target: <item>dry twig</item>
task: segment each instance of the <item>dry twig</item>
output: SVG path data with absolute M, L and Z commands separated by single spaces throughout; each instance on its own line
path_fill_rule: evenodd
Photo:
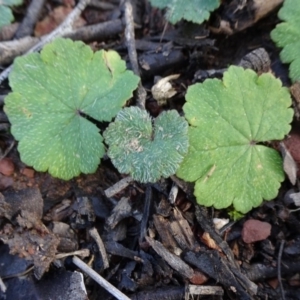
M 69 38 L 73 40 L 80 40 L 87 43 L 92 42 L 97 40 L 99 42 L 105 39 L 123 32 L 123 22 L 119 19 L 109 21 L 100 23 L 87 26 L 80 27 L 73 30 L 62 35 L 62 37 Z M 44 38 L 44 36 L 40 38 L 28 36 L 17 40 L 0 42 L 0 63 L 2 65 L 11 63 L 15 57 L 22 55 L 28 51 L 32 47 Z
M 203 296 L 208 295 L 212 296 L 222 296 L 224 295 L 224 291 L 222 287 L 216 286 L 206 286 L 194 285 L 188 284 L 190 285 L 187 285 L 185 293 L 185 299 L 188 300 L 190 295 L 193 297 L 193 300 L 195 295 Z
M 278 255 L 277 266 L 277 276 L 279 284 L 281 296 L 281 299 L 283 300 L 287 299 L 285 297 L 284 289 L 282 284 L 281 269 L 281 260 L 284 247 L 285 242 L 283 239 L 280 244 L 280 247 Z
M 27 9 L 26 15 L 23 20 L 20 24 L 15 34 L 14 38 L 17 39 L 27 36 L 29 36 L 32 34 L 34 27 L 36 23 L 37 22 L 46 0 L 32 0 Z
M 7 288 L 1 278 L 0 276 L 0 289 L 2 293 L 5 293 L 6 292 Z
M 41 50 L 43 46 L 51 41 L 57 37 L 71 32 L 72 30 L 72 26 L 78 17 L 88 4 L 89 4 L 90 0 L 80 0 L 76 7 L 73 10 L 67 17 L 63 23 L 53 31 L 49 34 L 42 38 L 41 41 L 28 50 L 26 54 L 29 53 L 35 52 Z M 4 70 L 0 75 L 0 84 L 7 78 L 12 68 L 12 66 L 10 66 Z
M 183 276 L 190 279 L 194 276 L 194 272 L 192 268 L 187 264 L 179 257 L 169 251 L 159 242 L 147 236 L 146 235 L 146 240 L 151 246 L 157 254 L 163 258 L 171 267 L 177 271 Z
M 112 186 L 106 189 L 104 192 L 107 198 L 111 198 L 112 197 L 124 189 L 133 181 L 132 177 L 128 176 L 116 183 Z
M 135 44 L 134 23 L 133 16 L 133 12 L 132 5 L 130 0 L 125 0 L 124 6 L 125 8 L 124 17 L 125 15 L 125 37 L 127 45 L 128 52 L 129 58 L 133 71 L 136 75 L 140 77 L 140 72 L 138 62 L 136 49 Z M 146 91 L 142 85 L 141 81 L 140 81 L 137 92 L 137 104 L 141 109 L 145 109 L 145 105 L 146 97 L 147 94 Z
M 80 259 L 74 255 L 73 259 L 73 263 L 93 279 L 101 286 L 118 299 L 121 300 L 131 300 L 127 296 L 120 291 L 101 276 L 97 273 Z
M 87 257 L 91 254 L 90 253 L 89 249 L 81 249 L 79 250 L 67 253 L 60 253 L 55 256 L 55 259 L 61 259 L 66 257 L 71 256 L 77 255 L 83 258 L 86 257 Z
M 152 199 L 152 187 L 149 185 L 147 185 L 145 199 L 143 214 L 143 215 L 140 226 L 140 233 L 139 242 L 142 243 L 144 238 L 146 234 L 147 229 L 147 225 L 149 217 L 150 211 L 150 207 Z
M 98 232 L 94 226 L 93 228 L 89 230 L 89 232 L 91 236 L 95 241 L 99 249 L 100 253 L 102 257 L 103 263 L 103 268 L 106 269 L 109 267 L 109 263 L 105 247 L 103 242 Z

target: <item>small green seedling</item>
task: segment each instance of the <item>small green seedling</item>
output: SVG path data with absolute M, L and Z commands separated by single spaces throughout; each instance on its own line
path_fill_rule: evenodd
M 245 218 L 245 214 L 242 213 L 238 211 L 231 207 L 229 207 L 227 211 L 228 214 L 231 220 L 236 221 L 237 221 L 243 218 L 244 216 Z
M 300 5 L 300 1 L 288 0 L 284 0 L 283 7 L 279 10 L 278 17 L 284 22 L 277 25 L 275 29 L 271 33 L 271 37 L 278 47 L 284 48 L 283 49 L 280 54 L 281 61 L 285 63 L 290 63 L 289 75 L 293 82 L 300 81 L 300 34 L 299 25 Z
M 82 42 L 74 42 L 68 39 L 59 38 L 44 47 L 40 54 L 34 53 L 16 59 L 13 65 L 13 69 L 9 76 L 9 82 L 13 92 L 6 97 L 4 109 L 12 125 L 11 132 L 19 142 L 18 147 L 23 162 L 39 171 L 47 171 L 55 177 L 67 180 L 81 173 L 94 173 L 105 151 L 101 136 L 97 127 L 91 120 L 102 121 L 111 121 L 130 97 L 137 86 L 139 78 L 126 69 L 125 63 L 115 51 L 99 51 L 95 53 Z
M 151 4 L 155 7 L 161 8 L 162 9 L 167 8 L 167 12 L 166 16 L 167 20 L 173 24 L 178 22 L 182 19 L 195 23 L 200 24 L 209 19 L 210 13 L 214 10 L 220 6 L 220 0 L 150 0 Z
M 234 209 L 240 212 L 245 213 L 260 205 L 263 199 L 269 200 L 276 197 L 280 183 L 284 178 L 282 160 L 278 152 L 262 144 L 264 142 L 283 139 L 284 135 L 288 133 L 293 115 L 293 111 L 290 107 L 291 99 L 288 90 L 282 86 L 280 81 L 270 74 L 265 74 L 258 76 L 253 70 L 245 70 L 240 67 L 231 66 L 224 74 L 223 81 L 216 79 L 209 79 L 202 83 L 198 83 L 189 87 L 186 96 L 187 102 L 184 107 L 185 116 L 190 124 L 189 131 L 189 151 L 177 172 L 178 176 L 187 181 L 196 182 L 194 192 L 199 204 L 207 206 L 213 206 L 219 209 L 228 207 L 233 204 Z
M 180 117 L 176 110 L 166 111 L 160 114 L 153 122 L 150 116 L 147 112 L 136 107 L 125 108 L 119 112 L 114 122 L 112 122 L 103 134 L 105 141 L 109 146 L 108 155 L 119 172 L 129 174 L 136 180 L 144 183 L 157 181 L 162 177 L 166 178 L 175 173 L 177 169 L 188 149 L 188 124 L 184 118 Z
M 0 29 L 4 26 L 10 24 L 13 20 L 14 22 L 14 17 L 10 7 L 19 5 L 23 3 L 23 0 L 0 0 Z

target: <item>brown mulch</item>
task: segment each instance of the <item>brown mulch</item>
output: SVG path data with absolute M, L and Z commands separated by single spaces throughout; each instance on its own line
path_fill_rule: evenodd
M 0 278 L 8 290 L 0 289 L 0 300 L 33 299 L 115 299 L 112 295 L 77 267 L 72 260 L 74 254 L 130 299 L 210 299 L 300 299 L 300 215 L 297 210 L 300 202 L 293 196 L 299 191 L 298 180 L 294 186 L 287 177 L 283 183 L 276 199 L 264 203 L 237 221 L 230 221 L 229 211 L 202 207 L 196 204 L 192 186 L 173 176 L 153 184 L 141 184 L 129 179 L 115 169 L 108 158 L 104 158 L 95 174 L 81 175 L 69 181 L 58 180 L 45 173 L 37 172 L 20 161 L 16 143 L 9 132 L 9 124 L 2 109 L 4 96 L 10 91 L 7 80 L 0 86 L 1 122 L 0 148 L 3 152 L 0 169 Z M 163 12 L 150 6 L 149 1 L 132 1 L 135 26 L 135 44 L 143 86 L 147 92 L 146 108 L 154 118 L 164 109 L 177 109 L 181 114 L 186 88 L 194 82 L 202 81 L 209 77 L 222 77 L 222 71 L 232 64 L 241 65 L 252 51 L 263 47 L 269 58 L 260 57 L 260 62 L 248 66 L 259 72 L 263 72 L 266 60 L 274 74 L 282 80 L 283 84 L 289 87 L 288 67 L 279 61 L 279 51 L 270 38 L 270 33 L 279 21 L 277 17 L 278 7 L 257 21 L 253 4 L 257 1 L 222 1 L 220 8 L 213 13 L 209 21 L 199 26 L 182 21 L 175 26 L 166 23 Z M 75 39 L 82 39 L 94 49 L 116 49 L 132 69 L 124 34 L 124 6 L 115 1 L 94 1 L 85 9 L 76 25 L 77 31 L 69 35 Z M 38 15 L 23 31 L 15 24 L 7 27 L 0 37 L 8 41 L 30 35 L 35 37 L 43 35 L 54 29 L 75 6 L 74 0 L 46 1 L 38 9 Z M 157 78 L 179 74 L 172 84 L 177 93 L 163 105 L 159 105 L 150 92 Z M 28 16 L 30 1 L 24 1 L 23 5 L 14 9 L 16 21 L 21 22 Z M 3 68 L 8 66 L 13 59 L 12 54 L 1 54 L 0 40 L 0 63 Z M 292 134 L 299 136 L 299 123 L 294 119 Z M 90 31 L 79 31 L 82 24 L 96 26 Z M 117 190 L 116 184 L 121 182 L 125 185 Z M 286 144 L 291 149 L 297 144 Z M 82 281 L 86 290 L 79 288 Z M 293 94 L 298 92 L 294 86 Z M 77 272 L 84 274 L 81 278 Z

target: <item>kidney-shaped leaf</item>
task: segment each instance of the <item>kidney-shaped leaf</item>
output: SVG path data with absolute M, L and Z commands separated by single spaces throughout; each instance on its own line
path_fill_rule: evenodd
M 126 71 L 125 62 L 121 60 L 118 54 L 113 51 L 100 51 L 95 53 L 87 46 L 81 42 L 76 42 L 66 39 L 58 39 L 44 47 L 40 54 L 34 53 L 16 59 L 9 77 L 9 81 L 13 91 L 5 99 L 5 110 L 12 125 L 12 133 L 19 142 L 18 148 L 23 162 L 39 171 L 48 171 L 54 176 L 67 180 L 81 173 L 91 173 L 95 171 L 104 153 L 104 146 L 98 128 L 90 120 L 88 116 L 98 121 L 110 121 L 131 96 L 138 83 L 139 78 L 130 71 Z
M 283 6 L 278 13 L 278 17 L 285 22 L 277 25 L 275 29 L 271 32 L 271 36 L 274 41 L 278 46 L 283 48 L 280 54 L 281 60 L 285 63 L 290 63 L 290 69 L 289 67 L 290 74 L 290 78 L 294 81 L 300 81 L 300 34 L 299 25 L 300 5 L 300 1 L 289 0 L 285 0 Z
M 195 181 L 195 195 L 199 204 L 224 208 L 232 204 L 236 210 L 245 213 L 262 202 L 262 199 L 270 200 L 276 196 L 281 182 L 284 178 L 281 157 L 277 151 L 261 144 L 261 142 L 277 139 L 281 139 L 289 132 L 293 111 L 289 108 L 291 101 L 288 90 L 281 86 L 281 82 L 270 74 L 264 74 L 258 77 L 255 72 L 238 67 L 230 67 L 224 75 L 223 81 L 216 79 L 208 79 L 203 84 L 199 83 L 189 87 L 186 97 L 187 102 L 184 106 L 185 115 L 190 124 L 189 131 L 190 148 L 177 173 L 178 176 L 188 181 Z
M 155 182 L 162 177 L 166 178 L 175 173 L 184 156 L 187 152 L 188 146 L 188 123 L 174 110 L 163 112 L 154 120 L 153 127 L 151 118 L 147 112 L 136 107 L 125 108 L 119 112 L 114 122 L 112 122 L 103 134 L 105 141 L 109 146 L 108 155 L 120 173 L 129 173 L 135 180 L 146 183 L 149 182 Z
M 167 8 L 167 14 L 166 16 L 169 21 L 174 24 L 182 19 L 196 23 L 200 24 L 209 19 L 210 13 L 212 11 L 219 7 L 220 4 L 220 0 L 150 0 L 151 4 L 156 7 L 161 8 Z

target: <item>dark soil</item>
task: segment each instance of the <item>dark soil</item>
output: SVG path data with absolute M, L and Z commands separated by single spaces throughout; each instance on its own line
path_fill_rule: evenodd
M 3 154 L 0 163 L 0 276 L 7 290 L 0 288 L 0 299 L 12 300 L 25 299 L 116 299 L 111 294 L 75 265 L 72 259 L 75 255 L 80 258 L 94 270 L 131 299 L 254 299 L 300 299 L 300 215 L 297 210 L 299 203 L 289 195 L 298 192 L 298 178 L 294 186 L 287 177 L 282 184 L 277 198 L 262 204 L 237 221 L 231 222 L 219 229 L 214 229 L 213 218 L 230 219 L 229 210 L 219 210 L 198 206 L 193 195 L 193 186 L 184 182 L 173 176 L 153 184 L 142 184 L 129 180 L 127 185 L 108 197 L 106 191 L 127 176 L 118 172 L 106 156 L 95 174 L 83 175 L 68 181 L 59 180 L 46 173 L 37 172 L 22 163 L 17 150 L 17 143 L 10 133 L 8 121 L 1 106 L 0 118 L 1 126 L 0 146 Z M 255 16 L 254 1 L 226 0 L 211 16 L 208 22 L 198 25 L 182 21 L 174 26 L 166 23 L 163 12 L 150 6 L 147 0 L 132 0 L 136 46 L 142 83 L 147 92 L 146 108 L 154 118 L 164 110 L 175 109 L 181 114 L 186 90 L 192 83 L 204 81 L 208 77 L 222 78 L 223 69 L 231 65 L 237 65 L 253 50 L 264 48 L 270 59 L 269 65 L 263 65 L 264 59 L 258 53 L 259 63 L 250 66 L 259 73 L 269 69 L 288 87 L 292 86 L 288 76 L 288 66 L 280 63 L 279 50 L 270 38 L 270 33 L 279 21 L 277 17 L 279 6 L 258 22 L 254 22 Z M 124 6 L 116 0 L 112 1 L 97 1 L 85 9 L 81 16 L 81 25 L 93 25 L 111 21 L 100 33 L 88 37 L 83 35 L 79 38 L 95 49 L 115 49 L 126 61 L 129 69 L 133 66 L 129 58 L 124 33 Z M 52 15 L 49 24 L 27 25 L 24 35 L 41 36 L 57 27 L 54 19 L 63 17 L 75 7 L 72 0 L 47 0 L 40 8 L 39 21 Z M 177 93 L 163 105 L 159 105 L 150 92 L 158 76 L 164 77 L 174 73 L 181 76 L 171 82 Z M 297 163 L 297 145 L 299 134 L 298 120 L 296 116 L 292 126 L 295 139 L 287 145 Z M 30 12 L 30 1 L 24 1 L 24 5 L 14 8 L 15 19 L 20 23 Z M 262 221 L 254 224 L 255 237 L 247 237 L 246 226 L 248 220 Z M 10 89 L 7 79 L 0 87 L 0 98 L 3 107 L 3 100 Z M 217 33 L 222 20 L 228 22 L 232 33 Z M 9 26 L 7 40 L 13 40 L 18 26 Z M 270 231 L 262 240 L 255 240 L 265 227 Z M 136 93 L 127 105 L 135 105 Z M 108 124 L 98 124 L 102 131 Z M 178 187 L 173 198 L 169 193 Z M 9 66 L 9 62 L 3 62 L 2 68 Z M 85 286 L 86 294 L 82 286 L 82 280 Z

